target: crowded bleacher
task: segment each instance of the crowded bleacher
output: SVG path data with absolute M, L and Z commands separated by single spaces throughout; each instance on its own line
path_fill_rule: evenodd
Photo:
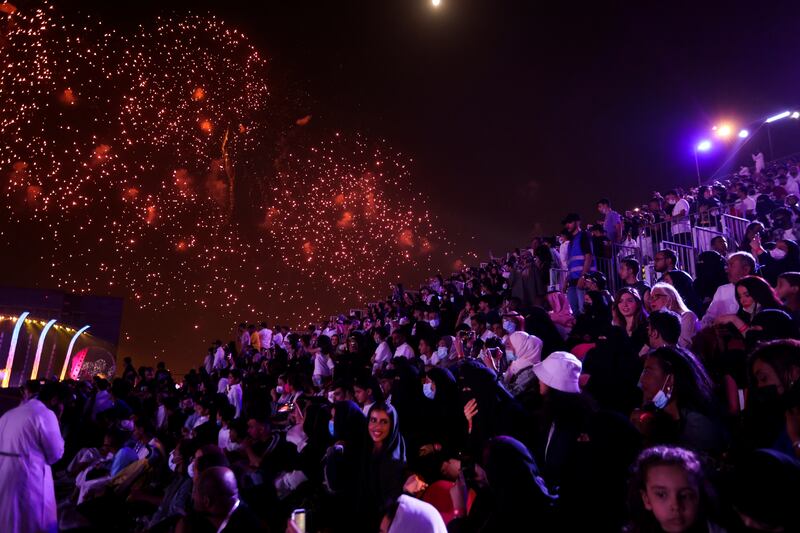
M 190 372 L 177 381 L 164 364 L 139 368 L 128 358 L 119 377 L 96 376 L 92 382 L 30 382 L 23 388 L 23 405 L 0 418 L 0 467 L 11 481 L 32 476 L 14 469 L 15 454 L 33 455 L 53 481 L 32 496 L 23 482 L 0 498 L 0 508 L 31 531 L 302 531 L 468 532 L 473 531 L 586 531 L 673 532 L 800 531 L 800 461 L 800 217 L 798 161 L 790 157 L 764 165 L 762 159 L 704 187 L 654 193 L 644 204 L 619 214 L 612 200 L 598 199 L 596 213 L 567 213 L 557 237 L 535 236 L 528 245 L 450 274 L 436 274 L 419 287 L 396 286 L 387 298 L 296 330 L 254 317 L 239 325 L 236 339 L 218 339 Z M 22 418 L 50 421 L 46 435 L 22 450 Z M 58 415 L 57 428 L 40 403 Z

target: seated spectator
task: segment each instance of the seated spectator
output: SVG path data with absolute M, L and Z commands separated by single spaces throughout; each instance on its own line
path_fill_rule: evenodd
M 735 283 L 736 297 L 739 307 L 735 314 L 718 316 L 715 321 L 716 325 L 730 324 L 744 336 L 745 332 L 749 329 L 753 319 L 758 312 L 765 309 L 782 309 L 782 305 L 775 292 L 764 279 L 757 276 L 746 276 Z
M 693 286 L 696 294 L 701 302 L 703 314 L 707 310 L 718 288 L 728 282 L 728 277 L 726 272 L 727 264 L 726 258 L 715 251 L 707 251 L 700 254 L 695 262 L 696 274 Z
M 398 416 L 393 406 L 385 404 L 374 404 L 368 414 L 368 437 L 367 444 L 363 450 L 361 476 L 359 484 L 359 495 L 358 499 L 359 509 L 358 518 L 369 530 L 373 530 L 380 522 L 389 507 L 402 493 L 404 481 L 403 473 L 406 462 L 406 453 L 405 442 L 400 432 Z
M 631 258 L 627 258 L 620 261 L 618 269 L 618 274 L 622 282 L 622 287 L 630 287 L 635 288 L 645 304 L 645 306 L 649 311 L 650 286 L 644 281 L 640 279 L 641 269 L 639 262 L 635 259 Z
M 231 470 L 225 467 L 212 467 L 200 475 L 193 492 L 193 501 L 195 514 L 183 519 L 178 526 L 177 531 L 203 531 L 210 527 L 213 531 L 230 533 L 255 531 L 263 528 L 258 518 L 244 501 L 240 499 L 236 478 Z
M 725 315 L 732 315 L 737 313 L 739 309 L 739 304 L 736 293 L 735 284 L 744 277 L 755 273 L 756 263 L 754 258 L 750 253 L 744 252 L 738 252 L 731 255 L 728 261 L 728 283 L 719 287 L 715 293 L 710 305 L 702 319 L 701 326 L 706 327 L 713 325 L 718 317 Z
M 714 404 L 711 381 L 703 367 L 691 353 L 674 347 L 663 347 L 650 352 L 646 357 L 640 381 L 643 394 L 643 409 L 633 411 L 631 421 L 639 428 L 648 444 L 675 444 L 697 451 L 710 453 L 724 449 L 726 436 L 717 416 L 718 412 Z
M 722 235 L 718 235 L 711 239 L 710 243 L 711 251 L 718 253 L 723 258 L 727 257 L 729 251 L 728 244 L 726 237 Z
M 671 347 L 678 346 L 679 344 L 682 331 L 681 316 L 677 313 L 665 307 L 654 311 L 648 316 L 648 341 L 647 348 L 648 352 L 663 347 Z
M 655 254 L 654 261 L 654 271 L 662 276 L 667 272 L 677 270 L 677 263 L 678 259 L 676 253 L 670 249 L 661 249 Z
M 786 272 L 778 276 L 776 290 L 776 294 L 783 304 L 785 308 L 790 315 L 797 326 L 800 326 L 800 272 Z
M 694 290 L 693 281 L 690 275 L 683 271 L 677 270 L 666 272 L 660 281 L 672 285 L 680 295 L 686 307 L 693 312 L 698 317 L 702 312 L 702 303 Z
M 615 301 L 613 307 L 614 325 L 622 327 L 631 340 L 634 351 L 637 352 L 647 343 L 647 329 L 646 331 L 647 314 L 644 308 L 644 304 L 636 290 L 631 288 L 623 288 L 618 291 L 615 297 Z
M 714 497 L 698 456 L 691 451 L 675 447 L 660 446 L 648 449 L 641 453 L 634 466 L 629 493 L 629 506 L 632 511 L 631 521 L 626 528 L 626 532 L 661 531 L 680 533 L 696 532 L 719 533 L 723 530 L 712 521 L 714 514 Z
M 651 292 L 651 307 L 653 311 L 665 309 L 675 312 L 680 317 L 681 323 L 680 338 L 677 344 L 683 348 L 689 348 L 699 328 L 699 321 L 695 313 L 689 310 L 685 304 L 679 293 L 674 286 L 668 283 L 657 283 L 653 288 Z

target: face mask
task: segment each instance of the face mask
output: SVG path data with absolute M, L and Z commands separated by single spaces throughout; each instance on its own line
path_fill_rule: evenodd
M 327 394 L 327 398 L 330 403 L 335 403 L 334 392 L 335 391 L 329 391 Z
M 278 395 L 282 395 L 284 392 L 284 388 L 282 385 L 278 385 L 276 388 L 276 392 Z
M 423 384 L 423 394 L 429 399 L 433 400 L 435 397 L 435 391 L 432 387 L 432 383 L 428 382 L 427 382 Z
M 189 465 L 187 472 L 189 476 L 191 479 L 195 479 L 196 475 L 195 467 L 195 463 L 193 460 Z
M 515 332 L 516 330 L 516 326 L 514 322 L 506 320 L 504 320 L 502 324 L 503 325 L 503 329 L 509 333 L 509 334 Z
M 654 405 L 657 409 L 663 409 L 668 404 L 670 400 L 671 394 L 667 394 L 664 390 L 663 384 L 662 387 L 654 397 L 652 401 Z M 664 384 L 666 386 L 666 379 Z
M 510 277 L 510 273 L 511 272 L 505 271 L 501 273 L 501 276 L 506 279 Z
M 453 297 L 452 295 L 450 298 L 451 303 L 454 303 L 455 299 L 454 295 Z
M 433 319 L 429 321 L 430 326 L 433 328 L 437 328 L 439 324 L 439 320 L 437 319 Z
M 333 437 L 335 436 L 334 431 L 334 422 L 331 418 L 329 421 L 328 427 L 330 435 Z
M 668 199 L 667 204 L 673 206 L 676 204 L 676 201 L 674 200 L 669 200 Z
M 442 360 L 446 358 L 448 354 L 448 349 L 445 347 L 439 347 L 436 352 L 436 355 L 439 360 Z
M 769 252 L 771 257 L 776 260 L 780 260 L 784 258 L 786 256 L 786 252 L 785 251 L 781 249 L 776 247 Z
M 515 353 L 511 350 L 506 350 L 506 360 L 510 363 L 516 360 L 517 358 Z

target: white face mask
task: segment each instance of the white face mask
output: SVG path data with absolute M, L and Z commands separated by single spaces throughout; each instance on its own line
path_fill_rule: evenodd
M 516 327 L 515 323 L 509 320 L 504 320 L 503 323 L 503 329 L 509 333 L 510 334 L 515 332 L 516 331 Z
M 769 252 L 771 257 L 776 260 L 780 260 L 784 258 L 786 255 L 786 251 L 776 247 Z
M 194 459 L 189 465 L 187 472 L 190 478 L 195 479 L 196 475 L 195 464 Z
M 436 353 L 436 357 L 438 360 L 442 360 L 446 358 L 448 354 L 448 349 L 445 347 L 438 347 Z
M 431 319 L 429 322 L 430 326 L 434 328 L 437 328 L 439 324 L 439 320 L 437 319 Z

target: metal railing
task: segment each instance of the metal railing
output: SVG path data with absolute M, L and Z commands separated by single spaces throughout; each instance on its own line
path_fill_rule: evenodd
M 689 245 L 668 241 L 664 241 L 662 244 L 662 248 L 672 250 L 677 255 L 677 262 L 676 267 L 689 273 L 693 278 L 695 275 L 695 249 L 693 245 Z
M 738 247 L 739 244 L 743 242 L 746 232 L 747 227 L 751 222 L 747 219 L 726 214 L 721 216 L 721 231 L 730 240 L 729 245 L 733 247 Z
M 694 247 L 697 254 L 710 250 L 711 250 L 711 241 L 718 236 L 724 236 L 724 234 L 718 230 L 699 226 L 693 227 L 694 237 Z

